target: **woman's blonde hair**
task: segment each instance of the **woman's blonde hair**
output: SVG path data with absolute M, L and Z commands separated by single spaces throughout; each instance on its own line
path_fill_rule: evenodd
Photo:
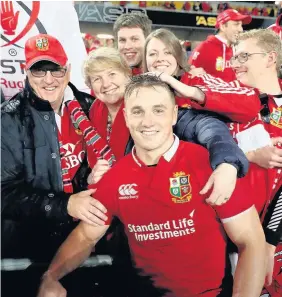
M 86 85 L 91 88 L 91 84 L 90 80 L 91 76 L 96 75 L 96 73 L 110 68 L 113 68 L 122 72 L 127 76 L 131 76 L 131 70 L 129 67 L 120 55 L 117 49 L 106 47 L 102 47 L 90 52 L 87 58 L 84 62 L 83 67 L 83 74 Z
M 167 48 L 171 53 L 176 60 L 179 67 L 179 70 L 189 71 L 190 66 L 189 66 L 187 61 L 187 57 L 179 39 L 170 31 L 166 29 L 158 29 L 154 31 L 146 38 L 146 39 L 145 43 L 143 61 L 143 66 L 144 72 L 148 72 L 147 63 L 146 64 L 147 47 L 149 42 L 154 38 L 158 39 L 164 43 Z

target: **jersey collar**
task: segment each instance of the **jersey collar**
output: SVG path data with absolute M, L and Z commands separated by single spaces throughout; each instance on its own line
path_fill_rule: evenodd
M 179 139 L 174 133 L 174 141 L 172 145 L 168 151 L 164 153 L 162 157 L 168 162 L 170 162 L 172 158 L 173 158 L 176 153 L 179 146 Z M 135 145 L 134 145 L 132 149 L 132 157 L 135 162 L 139 167 L 146 166 L 138 157 L 136 154 Z

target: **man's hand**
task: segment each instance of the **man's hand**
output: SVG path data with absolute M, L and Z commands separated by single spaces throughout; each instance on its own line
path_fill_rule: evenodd
M 201 75 L 206 74 L 206 71 L 201 67 L 196 68 L 195 66 L 191 65 L 190 68 L 189 74 L 193 77 Z
M 266 146 L 253 151 L 246 154 L 249 161 L 254 163 L 262 167 L 267 169 L 277 167 L 282 167 L 282 148 L 281 150 L 282 137 L 276 137 L 271 139 L 272 141 L 273 146 Z
M 200 192 L 202 195 L 207 193 L 213 186 L 213 190 L 210 196 L 206 201 L 208 203 L 212 205 L 221 205 L 227 202 L 231 196 L 234 190 L 236 185 L 237 175 L 237 169 L 232 165 L 224 163 L 218 166 L 214 171 L 207 182 L 204 187 Z
M 87 179 L 88 184 L 96 184 L 110 168 L 108 161 L 101 159 L 100 161 L 99 159 L 93 168 Z
M 51 276 L 47 275 L 48 276 L 44 276 L 38 292 L 37 297 L 65 297 L 67 296 L 67 292 L 64 287 L 63 287 L 59 281 L 56 281 L 51 278 Z
M 272 283 L 273 276 L 274 262 L 274 258 L 276 247 L 268 243 L 266 243 L 266 271 L 265 286 L 270 286 Z
M 71 195 L 67 206 L 67 210 L 69 215 L 77 219 L 82 220 L 87 223 L 94 226 L 101 226 L 105 225 L 105 221 L 107 220 L 107 216 L 105 214 L 107 211 L 105 207 L 97 200 L 90 196 L 97 190 L 91 189 L 90 190 L 82 191 L 76 194 Z

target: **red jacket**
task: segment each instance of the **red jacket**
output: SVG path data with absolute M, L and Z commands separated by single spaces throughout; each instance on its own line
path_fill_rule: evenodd
M 211 35 L 204 41 L 198 46 L 196 48 L 193 52 L 189 60 L 190 64 L 196 67 L 202 67 L 207 73 L 220 78 L 226 81 L 232 81 L 236 80 L 235 73 L 231 67 L 230 60 L 233 55 L 233 50 L 232 46 L 229 46 L 224 42 L 217 36 Z
M 281 40 L 282 40 L 282 26 L 280 24 L 282 16 L 282 14 L 278 16 L 275 24 L 274 24 L 267 28 L 272 30 L 279 35 Z
M 256 200 L 257 198 L 256 205 L 259 212 L 260 212 L 266 201 L 271 201 L 278 188 L 282 186 L 282 179 L 281 168 L 280 170 L 276 168 L 270 169 L 265 169 L 256 165 L 252 163 L 250 165 L 249 176 L 253 185 L 253 189 L 255 192 Z M 245 130 L 259 124 L 262 124 L 264 128 L 269 134 L 271 138 L 275 137 L 282 136 L 282 106 L 279 107 L 276 103 L 273 96 L 268 96 L 268 105 L 270 112 L 270 124 L 263 121 L 260 114 L 259 114 L 250 122 L 246 124 L 238 124 L 232 123 L 229 127 L 235 139 L 237 133 Z M 280 85 L 282 90 L 282 80 L 279 80 Z M 257 93 L 258 97 L 259 95 L 258 91 Z
M 216 112 L 229 118 L 235 122 L 246 123 L 255 118 L 260 110 L 260 101 L 254 89 L 240 86 L 239 82 L 235 81 L 228 83 L 220 79 L 207 74 L 199 76 L 193 77 L 188 73 L 184 73 L 181 78 L 181 82 L 190 86 L 195 86 L 201 89 L 205 94 L 205 103 L 201 105 L 187 98 L 180 97 L 176 97 L 177 104 L 182 107 L 187 107 L 191 106 L 196 109 L 201 109 Z

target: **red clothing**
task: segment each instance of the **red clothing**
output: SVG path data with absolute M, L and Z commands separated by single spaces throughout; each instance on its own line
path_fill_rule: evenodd
M 189 59 L 189 63 L 197 67 L 202 67 L 207 73 L 220 78 L 228 82 L 236 80 L 235 73 L 231 67 L 230 60 L 233 55 L 233 50 L 232 46 L 228 46 L 224 41 L 220 40 L 218 36 L 211 35 L 204 41 L 199 45 L 196 48 Z
M 274 24 L 267 28 L 272 30 L 279 35 L 281 40 L 282 40 L 282 26 L 280 26 L 281 18 L 282 18 L 282 14 L 278 16 L 275 24 Z
M 238 81 L 228 83 L 218 78 L 216 78 L 208 74 L 193 77 L 188 73 L 184 73 L 181 78 L 181 82 L 187 85 L 199 87 L 206 95 L 204 105 L 201 105 L 187 98 L 180 97 L 176 97 L 178 106 L 187 107 L 191 106 L 196 109 L 210 110 L 224 115 L 234 121 L 244 123 L 252 120 L 258 113 L 260 109 L 260 101 L 255 91 L 250 88 L 240 86 Z
M 142 67 L 134 67 L 130 68 L 132 69 L 132 76 L 143 74 L 143 70 Z
M 175 297 L 192 297 L 199 296 L 214 297 L 218 295 L 221 290 L 222 280 L 225 274 L 225 256 L 226 242 L 225 235 L 222 225 L 217 218 L 225 219 L 236 215 L 250 208 L 253 204 L 251 197 L 246 195 L 248 188 L 244 178 L 239 180 L 233 195 L 229 201 L 222 206 L 213 208 L 204 202 L 207 196 L 201 196 L 199 192 L 206 182 L 212 171 L 209 164 L 208 152 L 200 146 L 180 141 L 176 138 L 174 143 L 170 150 L 163 156 L 155 167 L 146 167 L 133 153 L 126 156 L 121 160 L 95 185 L 96 191 L 95 198 L 100 200 L 108 210 L 108 215 L 115 215 L 123 222 L 128 239 L 133 259 L 137 267 L 146 275 L 152 276 L 155 286 L 170 290 Z
M 64 187 L 64 192 L 73 192 L 71 181 L 74 177 L 81 164 L 85 154 L 85 146 L 82 132 L 77 126 L 76 128 L 74 124 L 70 117 L 70 112 L 68 111 L 68 107 L 64 104 L 63 113 L 61 119 L 61 133 L 58 128 L 58 137 L 60 148 L 61 165 L 62 169 L 62 175 Z
M 124 156 L 126 146 L 129 139 L 129 131 L 126 126 L 124 117 L 123 112 L 124 104 L 122 104 L 119 110 L 113 123 L 112 122 L 111 132 L 109 136 L 109 145 L 113 153 L 117 160 Z M 107 129 L 108 113 L 109 115 L 108 109 L 104 103 L 100 100 L 96 99 L 91 107 L 89 114 L 89 117 L 93 125 L 97 130 L 98 134 L 106 141 L 107 137 Z
M 256 186 L 252 189 L 257 192 L 257 198 L 260 199 L 259 203 L 260 207 L 263 203 L 262 197 L 262 193 L 266 193 L 264 187 L 266 186 L 266 191 L 268 199 L 274 196 L 275 191 L 278 187 L 282 185 L 282 179 L 281 168 L 280 170 L 276 168 L 270 169 L 265 169 L 260 167 L 255 164 L 251 164 L 251 167 L 249 171 L 252 178 L 252 183 Z M 229 129 L 230 129 L 232 133 L 235 139 L 237 133 L 259 124 L 262 124 L 267 132 L 268 132 L 271 138 L 275 137 L 282 136 L 282 106 L 278 107 L 275 101 L 273 96 L 269 96 L 268 104 L 270 111 L 270 124 L 263 122 L 259 113 L 250 123 L 244 124 L 237 124 L 233 123 L 229 125 Z M 281 88 L 282 86 L 282 80 L 280 80 Z M 268 183 L 265 185 L 263 181 Z M 261 207 L 257 210 L 261 211 Z

